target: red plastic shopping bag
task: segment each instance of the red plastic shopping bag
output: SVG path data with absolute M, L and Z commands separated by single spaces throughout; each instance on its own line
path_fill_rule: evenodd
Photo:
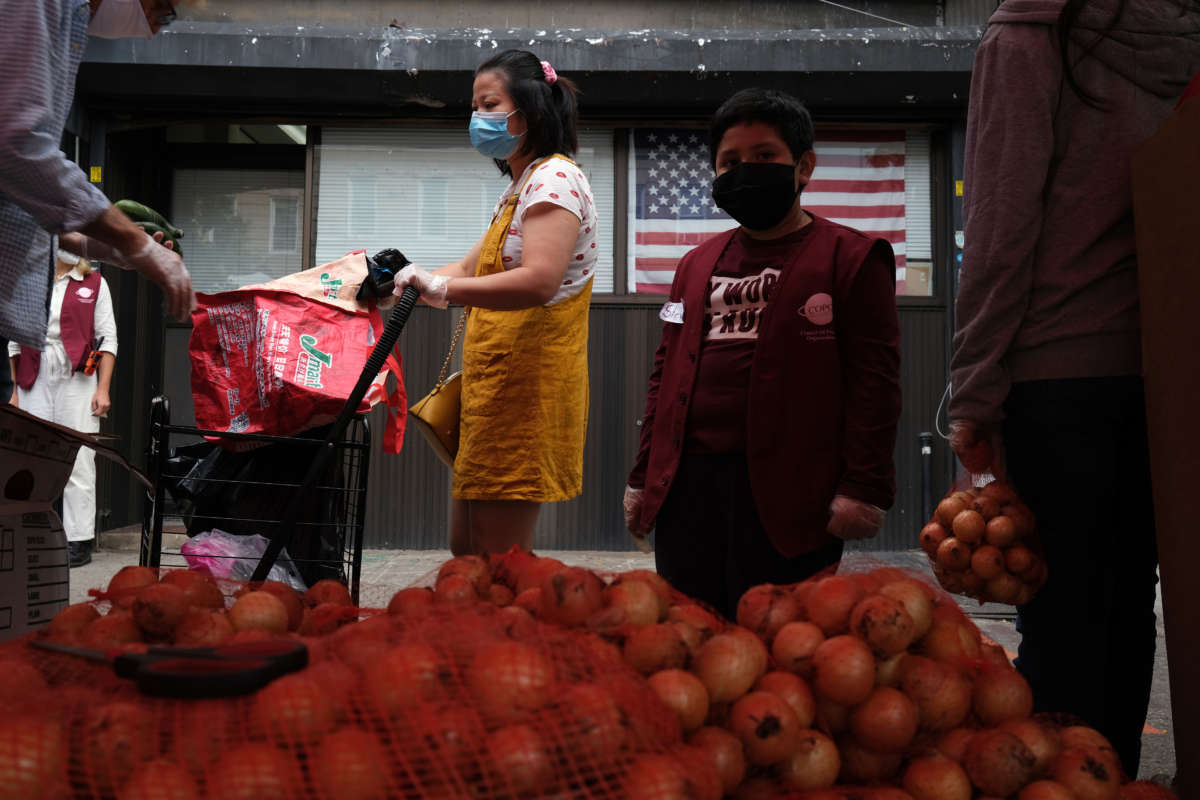
M 343 408 L 383 328 L 377 310 L 351 310 L 289 292 L 260 289 L 241 289 L 217 294 L 198 294 L 189 347 L 195 416 L 199 428 L 220 431 L 289 435 L 332 422 Z M 360 414 L 379 401 L 387 403 L 389 416 L 384 445 L 388 452 L 398 452 L 403 439 L 406 400 L 398 355 L 393 352 L 359 407 Z M 389 394 L 384 386 L 388 372 L 395 375 L 397 388 Z

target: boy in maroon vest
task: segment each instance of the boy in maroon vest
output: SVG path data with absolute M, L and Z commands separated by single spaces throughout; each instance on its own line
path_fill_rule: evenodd
M 740 594 L 755 584 L 799 582 L 840 560 L 844 540 L 875 536 L 895 493 L 893 451 L 900 410 L 899 329 L 894 295 L 895 263 L 889 243 L 805 212 L 799 198 L 815 167 L 813 126 L 807 110 L 793 97 L 771 90 L 749 89 L 732 96 L 716 113 L 709 128 L 714 202 L 741 225 L 702 244 L 681 259 L 663 313 L 664 326 L 650 381 L 637 460 L 629 477 L 625 500 L 626 525 L 642 548 L 650 529 L 656 529 L 656 569 L 679 589 L 734 618 Z

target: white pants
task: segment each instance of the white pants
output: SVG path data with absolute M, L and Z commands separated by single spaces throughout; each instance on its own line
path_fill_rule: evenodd
M 96 376 L 77 372 L 69 374 L 54 368 L 53 360 L 44 358 L 36 381 L 29 391 L 18 389 L 18 404 L 21 409 L 43 419 L 86 433 L 99 432 L 99 419 L 91 414 L 91 402 L 97 386 Z M 72 473 L 63 493 L 63 525 L 69 542 L 91 541 L 95 534 L 96 503 L 95 492 L 95 452 L 89 448 L 80 446 Z

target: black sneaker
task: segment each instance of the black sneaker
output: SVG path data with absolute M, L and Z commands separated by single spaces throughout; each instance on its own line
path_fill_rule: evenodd
M 92 561 L 92 547 L 93 543 L 90 539 L 85 541 L 68 542 L 69 567 L 73 568 L 85 565 Z

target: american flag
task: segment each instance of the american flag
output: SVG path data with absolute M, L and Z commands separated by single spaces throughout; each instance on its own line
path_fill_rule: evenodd
M 736 222 L 714 205 L 711 195 L 712 171 L 704 132 L 692 129 L 644 128 L 633 131 L 635 202 L 631 204 L 630 247 L 635 265 L 629 276 L 629 291 L 662 294 L 668 293 L 676 265 L 683 255 L 706 239 L 736 226 Z M 889 240 L 896 255 L 898 295 L 904 293 L 905 257 L 905 137 L 904 131 L 846 131 L 821 130 L 816 143 L 817 167 L 802 196 L 802 205 L 807 211 Z

